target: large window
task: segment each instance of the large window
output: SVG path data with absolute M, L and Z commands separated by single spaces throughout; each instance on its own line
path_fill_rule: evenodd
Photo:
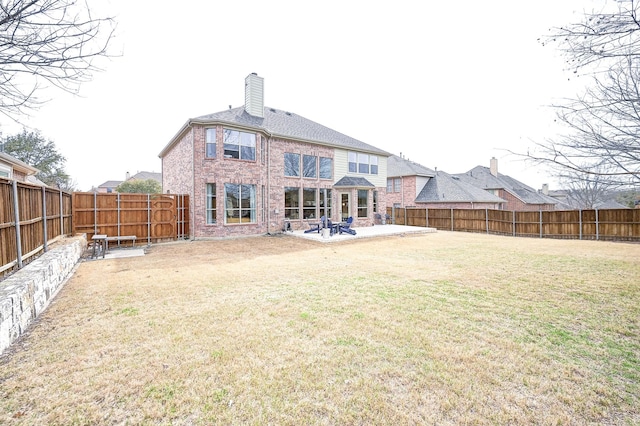
M 290 153 L 284 153 L 284 176 L 299 177 L 300 175 L 300 154 Z
M 371 174 L 378 175 L 378 157 L 374 155 L 370 155 L 365 153 L 348 152 L 348 170 L 350 173 Z
M 319 206 L 320 210 L 319 212 L 320 216 L 324 216 L 330 219 L 331 215 L 331 210 L 332 204 L 331 202 L 332 198 L 332 194 L 331 189 L 324 189 L 320 188 L 319 191 Z
M 235 184 L 225 184 L 225 223 L 229 224 L 240 223 L 256 223 L 256 194 L 255 185 Z
M 303 219 L 312 219 L 316 218 L 316 204 L 317 206 L 316 194 L 317 192 L 315 188 L 303 188 Z
M 305 155 L 303 157 L 303 176 L 307 178 L 317 178 L 317 156 Z
M 224 154 L 225 158 L 232 158 L 246 160 L 251 160 L 255 161 L 256 157 L 256 134 L 244 132 L 228 129 L 224 129 Z
M 216 128 L 209 128 L 205 130 L 206 148 L 206 158 L 216 158 Z
M 215 224 L 217 219 L 216 208 L 216 185 L 209 182 L 206 186 L 206 224 Z
M 367 217 L 368 192 L 368 190 L 358 190 L 358 217 Z
M 298 219 L 300 206 L 299 199 L 299 188 L 295 187 L 285 187 L 285 218 L 290 219 Z
M 319 175 L 320 179 L 332 179 L 333 175 L 333 160 L 330 158 L 320 157 L 319 160 Z

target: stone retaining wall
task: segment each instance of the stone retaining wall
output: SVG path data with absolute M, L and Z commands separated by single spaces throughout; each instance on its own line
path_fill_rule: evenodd
M 56 246 L 4 280 L 0 282 L 0 354 L 16 340 L 39 315 L 43 312 L 71 274 L 74 268 L 87 246 L 86 235 L 62 239 Z

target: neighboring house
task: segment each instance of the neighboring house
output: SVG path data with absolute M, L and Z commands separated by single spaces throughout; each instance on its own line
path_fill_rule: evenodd
M 115 188 L 120 185 L 124 181 L 110 180 L 105 182 L 98 186 L 96 192 L 101 193 L 116 193 Z
M 141 172 L 137 172 L 135 175 L 131 176 L 129 172 L 126 173 L 126 177 L 124 181 L 114 180 L 109 180 L 98 186 L 95 192 L 102 193 L 115 193 L 118 186 L 123 183 L 127 181 L 134 180 L 147 180 L 151 179 L 156 181 L 162 186 L 162 173 L 150 172 L 143 171 Z
M 509 176 L 498 173 L 498 163 L 496 158 L 492 158 L 490 162 L 490 168 L 478 166 L 465 173 L 452 175 L 469 184 L 481 189 L 485 190 L 506 201 L 502 208 L 506 210 L 521 211 L 555 210 L 558 203 L 554 198 L 543 194 L 515 179 Z
M 373 225 L 376 212 L 385 212 L 386 205 L 385 198 L 388 153 L 382 150 L 290 112 L 264 106 L 263 79 L 251 73 L 245 80 L 245 105 L 188 120 L 159 154 L 162 162 L 163 192 L 190 194 L 190 235 L 195 238 L 235 236 L 281 232 L 289 223 L 292 229 L 306 229 L 321 216 L 328 216 L 334 221 L 353 216 L 355 227 Z
M 416 163 L 395 155 L 388 158 L 387 181 L 387 205 L 398 207 L 444 208 L 477 209 L 500 209 L 505 200 L 481 189 L 475 187 L 462 181 L 458 178 L 441 171 L 435 171 Z
M 45 186 L 46 185 L 35 176 L 39 171 L 39 170 L 4 152 L 0 152 L 0 178 L 7 178 L 14 179 L 20 182 L 30 183 L 41 186 Z

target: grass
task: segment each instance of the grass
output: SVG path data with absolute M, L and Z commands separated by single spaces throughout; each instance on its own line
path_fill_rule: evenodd
M 558 241 L 440 232 L 418 236 L 392 237 L 326 245 L 287 236 L 157 245 L 144 257 L 85 262 L 29 333 L 0 358 L 0 424 L 534 424 L 640 424 L 640 245 L 585 241 Z

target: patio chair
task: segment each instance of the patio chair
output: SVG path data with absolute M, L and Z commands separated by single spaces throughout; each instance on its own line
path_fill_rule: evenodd
M 325 227 L 326 216 L 321 216 L 320 221 L 316 223 L 310 223 L 310 229 L 304 231 L 305 233 L 309 233 L 314 232 L 320 233 L 321 229 Z
M 340 225 L 338 230 L 340 234 L 344 233 L 348 233 L 352 235 L 356 235 L 356 231 L 355 230 L 351 228 L 351 226 L 353 222 L 353 217 L 350 216 L 344 225 Z

